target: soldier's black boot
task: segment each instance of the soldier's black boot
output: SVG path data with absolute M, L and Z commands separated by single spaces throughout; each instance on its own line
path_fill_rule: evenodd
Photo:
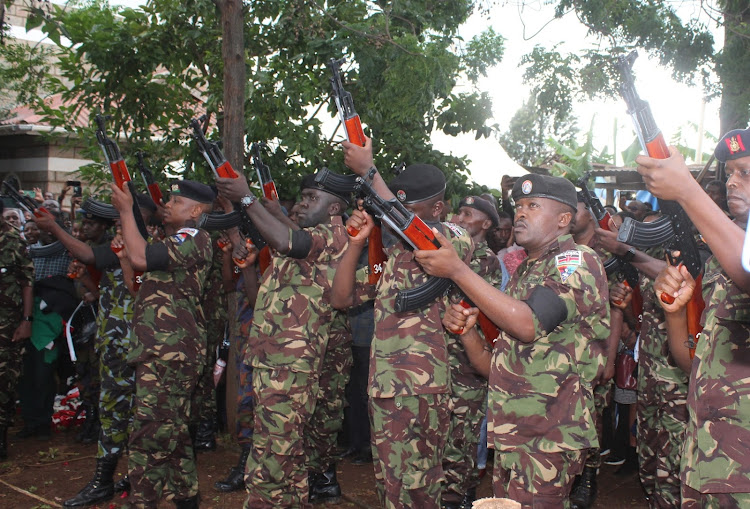
M 597 473 L 598 469 L 594 467 L 584 467 L 583 472 L 571 491 L 569 499 L 571 505 L 571 509 L 588 509 L 592 507 L 597 495 Z
M 251 445 L 247 444 L 243 446 L 243 447 L 237 466 L 231 468 L 229 475 L 225 480 L 216 482 L 214 485 L 215 489 L 222 492 L 231 492 L 241 490 L 245 488 L 244 479 L 245 466 L 251 449 Z
M 199 422 L 196 431 L 193 446 L 196 453 L 206 451 L 215 450 L 216 448 L 215 429 L 213 419 L 204 419 Z
M 114 489 L 115 493 L 129 492 L 131 487 L 130 481 L 129 480 L 129 476 L 125 475 L 118 481 L 114 483 Z
M 476 498 L 476 487 L 468 489 L 462 500 L 460 508 L 463 509 L 471 509 Z
M 8 429 L 7 426 L 0 426 L 0 460 L 3 460 L 7 459 L 7 433 Z
M 341 496 L 341 490 L 336 475 L 336 464 L 332 462 L 322 474 L 316 474 L 315 481 L 310 483 L 310 503 L 317 503 L 335 504 L 340 502 Z
M 174 502 L 177 509 L 199 509 L 199 496 L 197 495 L 186 499 L 176 500 L 175 498 Z
M 64 508 L 74 508 L 85 507 L 109 500 L 114 496 L 114 485 L 113 478 L 119 457 L 115 455 L 111 455 L 97 459 L 96 471 L 92 480 L 74 497 L 62 503 Z
M 74 439 L 78 442 L 85 444 L 90 444 L 95 442 L 98 438 L 100 428 L 98 414 L 98 405 L 86 402 L 82 404 L 86 413 L 86 416 L 83 424 L 80 430 L 76 435 Z

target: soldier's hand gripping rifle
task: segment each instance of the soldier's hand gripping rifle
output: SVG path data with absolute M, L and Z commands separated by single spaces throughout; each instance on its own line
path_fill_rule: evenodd
M 136 190 L 122 155 L 116 142 L 107 136 L 105 126 L 105 121 L 107 118 L 98 113 L 94 119 L 97 125 L 96 134 L 97 140 L 104 155 L 105 160 L 109 167 L 116 185 L 122 190 L 127 186 L 133 199 L 133 205 L 132 209 L 137 227 L 141 235 L 144 239 L 148 239 L 148 232 L 142 217 L 136 196 Z
M 636 319 L 639 329 L 642 318 L 643 306 L 643 300 L 640 290 L 638 270 L 629 263 L 616 256 L 614 256 L 604 262 L 605 271 L 608 275 L 617 274 L 619 279 L 632 290 L 633 294 L 631 302 L 631 308 Z M 604 207 L 601 202 L 592 192 L 588 187 L 588 174 L 584 174 L 577 182 L 582 191 L 581 195 L 586 205 L 593 215 L 600 228 L 611 232 L 611 215 Z
M 198 222 L 198 226 L 210 230 L 224 230 L 239 227 L 243 234 L 259 249 L 266 245 L 265 240 L 239 204 L 234 204 L 235 211 L 227 214 L 204 214 Z M 198 119 L 192 119 L 189 125 L 193 132 L 192 136 L 199 151 L 217 178 L 240 178 L 240 176 L 233 168 L 222 152 L 217 143 L 208 141 L 205 136 L 204 129 L 200 122 L 208 120 L 204 114 Z M 234 246 L 240 244 L 240 238 L 232 238 Z
M 151 170 L 150 170 L 145 162 L 143 151 L 139 151 L 136 153 L 137 159 L 137 165 L 145 184 L 152 199 L 157 206 L 164 206 L 164 199 L 163 194 Z
M 31 198 L 22 194 L 6 180 L 2 182 L 3 187 L 8 194 L 18 205 L 24 211 L 29 212 L 38 217 L 40 212 L 49 213 L 47 209 L 43 207 L 38 207 L 38 204 Z M 50 244 L 38 247 L 28 247 L 29 256 L 33 258 L 44 258 L 58 255 L 65 251 L 65 246 L 58 240 Z
M 694 345 L 702 329 L 700 319 L 704 306 L 701 289 L 702 270 L 703 265 L 693 233 L 692 224 L 684 210 L 677 202 L 659 199 L 659 207 L 668 220 L 674 234 L 665 245 L 670 263 L 674 265 L 680 264 L 684 265 L 696 281 L 696 290 L 687 306 L 688 328 L 694 344 L 690 349 L 691 359 L 694 354 Z M 624 100 L 634 123 L 636 133 L 643 149 L 651 158 L 664 159 L 669 157 L 669 150 L 662 134 L 655 122 L 648 103 L 640 98 L 636 90 L 632 70 L 633 63 L 638 56 L 635 50 L 625 57 L 618 57 L 617 66 L 621 74 L 620 93 Z M 660 297 L 665 304 L 675 302 L 673 297 L 664 293 Z M 628 233 L 621 229 L 622 237 L 618 234 L 618 240 L 628 243 L 624 236 Z M 635 230 L 643 229 L 643 225 L 639 224 L 634 226 Z

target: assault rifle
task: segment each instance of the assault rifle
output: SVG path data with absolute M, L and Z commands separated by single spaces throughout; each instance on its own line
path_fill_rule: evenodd
M 643 305 L 642 295 L 640 291 L 639 278 L 638 270 L 629 263 L 616 256 L 615 256 L 604 262 L 605 271 L 609 275 L 616 274 L 620 280 L 632 289 L 633 293 L 631 303 L 631 307 L 637 321 L 637 326 L 639 330 L 642 319 Z M 611 232 L 611 215 L 603 206 L 600 201 L 591 191 L 588 187 L 588 174 L 586 174 L 578 180 L 578 185 L 583 190 L 581 194 L 586 205 L 593 215 L 600 228 Z
M 259 183 L 263 192 L 263 195 L 268 199 L 278 201 L 278 193 L 272 175 L 271 177 L 270 168 L 263 162 L 259 143 L 253 143 L 251 147 L 252 156 L 251 157 L 253 166 L 255 167 Z
M 200 152 L 217 178 L 240 178 L 240 176 L 233 168 L 222 152 L 217 143 L 208 141 L 205 136 L 204 129 L 200 122 L 207 122 L 207 116 L 203 114 L 200 118 L 191 120 L 189 125 L 193 132 L 192 136 Z M 228 214 L 211 214 L 205 215 L 198 222 L 198 226 L 208 229 L 226 229 L 238 226 L 244 235 L 259 249 L 265 246 L 266 242 L 249 217 L 236 202 L 234 205 L 235 211 Z M 239 239 L 233 239 L 233 243 L 237 243 Z
M 3 181 L 2 184 L 9 196 L 17 203 L 20 208 L 39 217 L 37 210 L 48 213 L 47 209 L 43 207 L 38 207 L 38 204 L 31 198 L 21 193 L 7 181 Z M 44 258 L 58 255 L 65 251 L 64 245 L 60 241 L 56 241 L 50 244 L 38 247 L 28 247 L 29 256 L 33 258 Z
M 105 117 L 100 114 L 96 114 L 95 121 L 97 125 L 96 134 L 97 140 L 104 155 L 105 160 L 109 167 L 116 185 L 122 190 L 127 186 L 133 199 L 133 204 L 132 208 L 137 228 L 144 239 L 148 239 L 148 232 L 144 223 L 136 197 L 136 190 L 124 160 L 121 154 L 117 143 L 106 135 L 105 125 L 105 121 L 109 116 Z
M 164 200 L 162 192 L 151 171 L 146 164 L 145 161 L 143 152 L 139 151 L 136 154 L 139 172 L 140 172 L 150 196 L 156 205 L 164 205 Z
M 340 120 L 344 127 L 346 139 L 363 147 L 366 142 L 359 115 L 355 111 L 351 94 L 344 89 L 340 73 L 341 65 L 347 61 L 344 57 L 338 60 L 332 58 L 328 65 L 332 73 L 330 80 L 332 88 L 332 94 L 334 98 Z M 368 260 L 369 272 L 368 279 L 371 284 L 376 284 L 382 274 L 382 264 L 386 258 L 383 250 L 382 239 L 382 230 L 380 225 L 378 221 L 368 237 Z M 352 236 L 356 236 L 358 232 L 353 228 L 348 233 Z
M 635 50 L 626 56 L 618 57 L 617 66 L 621 74 L 620 93 L 627 106 L 634 123 L 636 133 L 643 149 L 651 158 L 664 159 L 669 158 L 669 150 L 662 134 L 656 124 L 648 103 L 640 98 L 635 88 L 632 66 L 638 54 Z M 659 199 L 658 204 L 671 226 L 673 234 L 665 244 L 669 261 L 673 265 L 680 264 L 684 265 L 696 281 L 696 288 L 701 289 L 702 271 L 703 265 L 693 233 L 692 224 L 684 210 L 677 202 Z M 691 358 L 695 350 L 694 345 L 702 329 L 700 319 L 704 306 L 701 292 L 696 290 L 687 306 L 688 328 L 693 341 L 690 350 Z M 647 237 L 654 232 L 641 223 L 622 230 L 617 240 L 628 243 L 626 237 L 628 229 L 644 233 L 638 237 Z M 669 304 L 675 301 L 673 297 L 664 293 L 660 297 L 662 301 Z M 664 229 L 666 222 L 662 222 L 657 228 Z

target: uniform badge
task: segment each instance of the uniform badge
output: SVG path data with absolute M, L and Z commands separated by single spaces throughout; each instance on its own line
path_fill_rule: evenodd
M 734 154 L 741 151 L 745 151 L 745 149 L 741 136 L 737 135 L 725 140 L 730 152 L 730 154 Z
M 171 185 L 171 191 L 174 192 L 179 192 L 179 185 L 176 183 L 175 183 Z
M 532 190 L 532 183 L 530 180 L 526 180 L 522 183 L 521 188 L 523 194 L 530 194 Z
M 445 222 L 447 223 L 442 223 L 446 226 L 451 230 L 456 237 L 459 237 L 465 234 L 465 231 L 459 226 L 454 223 Z
M 555 257 L 556 265 L 561 277 L 562 282 L 565 283 L 568 278 L 573 274 L 582 263 L 582 253 L 578 250 L 570 250 L 560 254 Z
M 396 194 L 396 198 L 397 197 L 399 201 L 404 202 L 406 199 L 406 192 L 402 190 L 398 190 Z
M 471 197 L 467 197 L 464 201 L 467 205 L 472 205 L 474 202 L 474 198 L 470 196 Z
M 188 237 L 194 237 L 198 233 L 199 229 L 184 227 L 179 230 L 176 234 L 172 236 L 173 240 L 178 244 L 183 244 Z

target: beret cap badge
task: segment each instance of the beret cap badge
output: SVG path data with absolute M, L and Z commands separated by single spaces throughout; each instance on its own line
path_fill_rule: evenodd
M 404 202 L 406 199 L 406 192 L 403 190 L 398 190 L 396 194 L 397 197 L 399 201 Z
M 525 194 L 530 194 L 532 190 L 532 182 L 529 180 L 525 180 L 522 184 L 522 192 Z

